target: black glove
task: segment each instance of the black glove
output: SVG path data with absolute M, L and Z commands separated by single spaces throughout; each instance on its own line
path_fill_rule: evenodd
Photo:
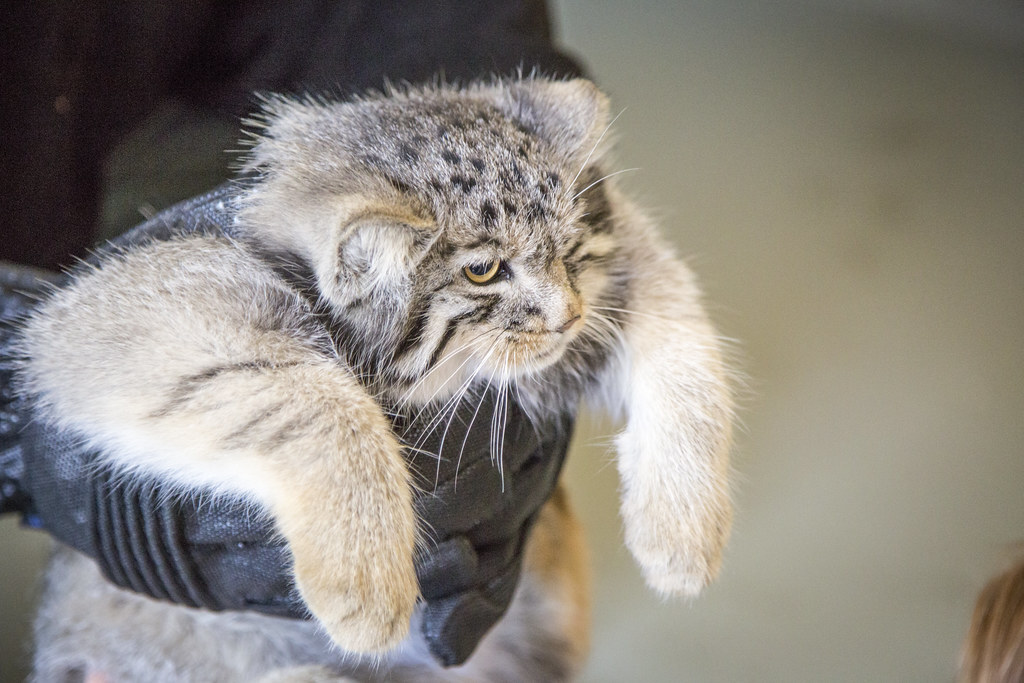
M 105 576 L 118 585 L 161 599 L 213 610 L 254 610 L 278 616 L 303 617 L 308 615 L 289 577 L 287 550 L 273 532 L 271 522 L 241 502 L 217 498 L 176 497 L 158 484 L 126 483 L 96 464 L 96 455 L 82 448 L 72 435 L 58 433 L 31 419 L 31 405 L 10 390 L 10 321 L 30 306 L 33 298 L 15 293 L 34 288 L 23 275 L 15 287 L 1 289 L 0 322 L 0 493 L 0 510 L 21 509 L 28 524 L 43 528 L 63 542 L 96 559 Z M 520 573 L 524 543 L 538 511 L 555 487 L 573 425 L 569 416 L 544 424 L 530 423 L 512 400 L 505 420 L 502 471 L 490 459 L 491 416 L 496 398 L 492 391 L 479 408 L 464 402 L 450 424 L 440 461 L 424 453 L 439 451 L 442 429 L 423 434 L 432 416 L 424 414 L 413 423 L 406 415 L 393 418 L 396 435 L 419 448 L 406 453 L 418 490 L 414 501 L 427 540 L 425 554 L 415 559 L 423 597 L 422 630 L 433 654 L 446 666 L 462 663 L 508 607 Z M 221 213 L 224 190 L 173 207 L 124 237 L 121 246 L 195 230 L 218 231 L 228 224 Z
M 490 458 L 491 414 L 494 409 L 495 393 L 488 393 L 479 409 L 465 402 L 458 411 L 438 461 L 418 450 L 406 457 L 425 491 L 416 496 L 416 510 L 437 541 L 417 563 L 417 573 L 425 602 L 423 632 L 434 655 L 447 666 L 465 661 L 488 629 L 505 613 L 519 577 L 526 539 L 538 512 L 554 490 L 571 435 L 572 421 L 568 416 L 545 424 L 531 423 L 518 405 L 511 401 L 504 425 L 504 448 L 501 474 Z M 440 433 L 426 438 L 424 451 L 437 452 Z M 422 417 L 404 439 L 411 441 L 423 421 Z
M 55 283 L 58 279 L 57 275 L 48 272 L 0 261 L 0 513 L 26 510 L 29 502 L 22 485 L 24 474 L 23 448 L 21 431 L 25 425 L 29 411 L 26 399 L 16 394 L 12 380 L 16 359 L 12 348 L 14 327 L 19 319 L 29 311 L 48 284 Z
M 119 483 L 109 470 L 95 465 L 95 454 L 77 445 L 73 437 L 48 430 L 38 422 L 30 422 L 19 439 L 24 459 L 24 487 L 32 497 L 27 520 L 96 560 L 106 577 L 114 583 L 159 599 L 214 610 L 254 610 L 277 616 L 304 617 L 308 615 L 289 578 L 287 549 L 273 532 L 272 523 L 241 502 L 217 498 L 176 498 L 158 484 Z M 509 605 L 521 568 L 523 546 L 538 510 L 551 493 L 559 471 L 569 432 L 569 422 L 537 428 L 510 406 L 504 454 L 504 484 L 489 456 L 490 416 L 494 396 L 489 396 L 470 431 L 455 480 L 455 470 L 465 430 L 452 428 L 445 443 L 439 475 L 436 460 L 419 452 L 408 460 L 422 489 L 414 500 L 428 543 L 415 564 L 423 596 L 422 629 L 433 654 L 445 665 L 461 664 Z M 469 421 L 476 407 L 466 404 L 455 419 Z M 425 450 L 436 448 L 441 435 L 433 434 L 420 446 Z

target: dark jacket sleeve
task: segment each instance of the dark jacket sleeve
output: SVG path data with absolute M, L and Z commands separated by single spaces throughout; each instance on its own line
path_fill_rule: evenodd
M 383 86 L 386 81 L 464 80 L 536 68 L 549 75 L 579 75 L 578 64 L 554 46 L 546 3 L 539 0 L 290 0 L 203 0 L 186 3 L 58 0 L 45 3 L 12 3 L 0 31 L 4 131 L 17 131 L 0 146 L 0 222 L 4 227 L 0 259 L 53 269 L 84 255 L 101 234 L 109 236 L 139 223 L 138 207 L 156 211 L 215 186 L 227 178 L 233 158 L 223 150 L 238 149 L 239 119 L 257 107 L 253 92 L 316 93 L 339 96 Z

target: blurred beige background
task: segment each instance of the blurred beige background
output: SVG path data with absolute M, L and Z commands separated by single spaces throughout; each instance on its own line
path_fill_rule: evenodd
M 566 43 L 582 54 L 623 113 L 617 123 L 622 167 L 642 167 L 622 179 L 663 216 L 663 224 L 702 278 L 721 332 L 736 339 L 750 387 L 736 453 L 738 514 L 721 581 L 692 605 L 662 604 L 645 589 L 619 538 L 614 474 L 605 448 L 582 439 L 570 463 L 575 500 L 589 525 L 596 563 L 594 651 L 585 681 L 806 682 L 951 681 L 974 595 L 1024 530 L 1024 3 L 1005 1 L 878 0 L 638 2 L 580 1 L 561 3 L 560 24 Z
M 594 651 L 583 681 L 806 682 L 951 681 L 974 594 L 1024 535 L 1024 4 L 1017 0 L 780 0 L 696 0 L 685 2 L 566 0 L 555 6 L 558 30 L 624 112 L 616 124 L 622 167 L 641 167 L 622 180 L 651 207 L 704 282 L 713 315 L 725 335 L 737 339 L 736 356 L 749 381 L 736 453 L 738 515 L 722 578 L 706 595 L 690 604 L 663 604 L 647 591 L 621 542 L 614 467 L 606 444 L 609 427 L 585 419 L 568 470 L 575 501 L 589 530 L 595 567 Z M 20 681 L 30 599 L 46 548 L 43 537 L 1 520 L 0 681 Z

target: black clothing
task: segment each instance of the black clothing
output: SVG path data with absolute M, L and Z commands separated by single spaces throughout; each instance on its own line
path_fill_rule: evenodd
M 388 0 L 290 0 L 200 0 L 187 3 L 55 0 L 50 2 L 5 3 L 0 31 L 4 142 L 0 147 L 0 223 L 3 227 L 0 259 L 48 268 L 71 263 L 70 256 L 83 256 L 99 237 L 108 238 L 139 223 L 138 207 L 162 208 L 212 188 L 228 177 L 229 149 L 238 149 L 239 119 L 256 108 L 255 92 L 348 94 L 382 86 L 385 80 L 423 82 L 441 74 L 450 81 L 537 67 L 547 74 L 577 75 L 580 67 L 553 47 L 547 8 L 542 0 Z

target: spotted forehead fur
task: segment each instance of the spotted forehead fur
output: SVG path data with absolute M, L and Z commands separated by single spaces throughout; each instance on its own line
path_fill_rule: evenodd
M 275 101 L 269 109 L 269 134 L 260 144 L 271 149 L 254 155 L 255 166 L 269 158 L 281 160 L 300 155 L 318 186 L 329 192 L 393 193 L 411 202 L 442 228 L 437 249 L 451 251 L 489 241 L 502 251 L 551 253 L 574 241 L 581 208 L 573 199 L 583 163 L 594 150 L 594 136 L 559 130 L 527 96 L 509 102 L 509 87 L 458 89 L 445 87 L 411 90 L 345 103 Z M 581 124 L 569 117 L 564 128 L 594 127 L 599 121 L 595 119 Z M 525 79 L 515 84 L 527 90 L 536 85 Z M 295 164 L 282 163 L 280 167 L 295 168 Z
M 566 222 L 571 205 L 564 185 L 572 180 L 565 153 L 560 154 L 521 123 L 509 119 L 486 102 L 455 102 L 421 103 L 410 111 L 401 111 L 392 103 L 387 103 L 381 117 L 391 129 L 371 128 L 362 130 L 360 160 L 400 190 L 428 198 L 436 219 L 445 223 L 445 236 L 454 241 L 474 241 L 483 232 L 496 238 L 528 240 L 536 235 L 536 226 L 554 221 Z

